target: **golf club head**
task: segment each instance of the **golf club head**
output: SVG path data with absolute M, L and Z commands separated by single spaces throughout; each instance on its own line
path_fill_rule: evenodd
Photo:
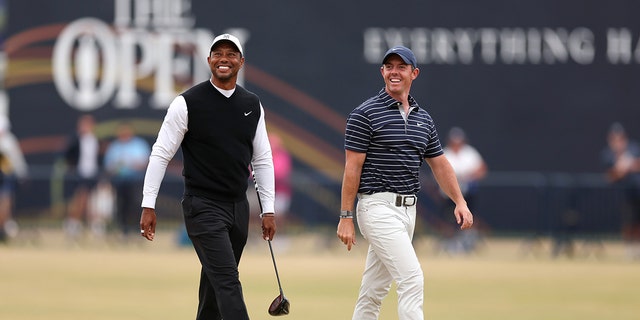
M 270 315 L 274 316 L 278 316 L 285 315 L 289 314 L 289 310 L 290 304 L 287 298 L 283 295 L 281 294 L 275 298 L 269 307 L 268 312 Z

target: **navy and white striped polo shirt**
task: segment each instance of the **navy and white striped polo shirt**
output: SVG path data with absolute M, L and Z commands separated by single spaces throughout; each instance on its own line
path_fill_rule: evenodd
M 345 149 L 357 152 L 368 153 L 363 166 L 358 192 L 368 194 L 380 192 L 393 192 L 401 194 L 416 194 L 420 189 L 419 169 L 425 158 L 440 156 L 443 152 L 433 120 L 426 110 L 420 108 L 414 98 L 409 96 L 410 109 L 406 123 L 399 109 L 400 102 L 389 96 L 383 88 L 377 95 L 368 99 L 350 113 L 347 120 L 345 139 Z

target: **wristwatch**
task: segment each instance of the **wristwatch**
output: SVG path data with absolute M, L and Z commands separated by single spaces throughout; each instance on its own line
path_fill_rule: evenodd
M 349 210 L 341 210 L 340 213 L 340 218 L 353 218 L 353 212 Z

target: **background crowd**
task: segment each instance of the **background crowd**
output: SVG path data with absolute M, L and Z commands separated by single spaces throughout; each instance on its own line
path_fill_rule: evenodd
M 142 182 L 150 151 L 150 143 L 137 134 L 132 124 L 126 121 L 118 121 L 111 133 L 103 134 L 99 138 L 96 132 L 96 118 L 90 114 L 81 114 L 77 120 L 77 127 L 70 134 L 56 161 L 63 164 L 64 180 L 64 218 L 59 223 L 68 241 L 77 242 L 89 236 L 104 239 L 110 234 L 126 241 L 138 227 Z M 628 135 L 622 123 L 616 122 L 611 124 L 603 141 L 603 149 L 600 157 L 603 168 L 603 174 L 612 189 L 621 190 L 620 207 L 620 239 L 625 243 L 628 256 L 634 259 L 640 258 L 640 145 Z M 474 228 L 467 230 L 458 230 L 451 218 L 452 204 L 433 184 L 432 177 L 428 176 L 422 185 L 423 204 L 419 207 L 420 232 L 431 234 L 437 239 L 437 250 L 451 254 L 467 254 L 475 252 L 482 242 L 482 238 L 492 227 L 483 221 L 483 212 L 478 212 Z M 10 123 L 6 117 L 0 117 L 0 162 L 2 187 L 0 193 L 0 242 L 6 243 L 19 234 L 19 218 L 14 217 L 15 195 L 29 183 L 29 170 L 17 139 L 10 131 Z M 477 210 L 478 192 L 485 178 L 490 175 L 489 167 L 479 150 L 473 147 L 465 130 L 459 127 L 452 127 L 447 131 L 444 147 L 445 152 L 456 172 L 460 186 L 472 210 Z M 283 139 L 273 132 L 269 137 L 273 150 L 276 175 L 277 207 L 285 234 L 305 224 L 304 218 L 290 211 L 292 203 L 295 199 L 294 162 Z M 564 215 L 560 232 L 556 237 L 555 254 L 572 253 L 575 248 L 574 234 L 580 217 L 576 213 Z M 253 184 L 246 192 L 252 204 L 252 210 L 257 210 Z

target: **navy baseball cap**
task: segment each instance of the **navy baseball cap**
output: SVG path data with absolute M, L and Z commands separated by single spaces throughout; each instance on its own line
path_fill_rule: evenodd
M 417 61 L 415 56 L 411 50 L 406 47 L 402 46 L 397 46 L 388 50 L 385 54 L 383 60 L 383 64 L 384 64 L 389 56 L 393 54 L 396 54 L 401 57 L 404 62 L 414 67 L 415 68 L 417 68 Z

